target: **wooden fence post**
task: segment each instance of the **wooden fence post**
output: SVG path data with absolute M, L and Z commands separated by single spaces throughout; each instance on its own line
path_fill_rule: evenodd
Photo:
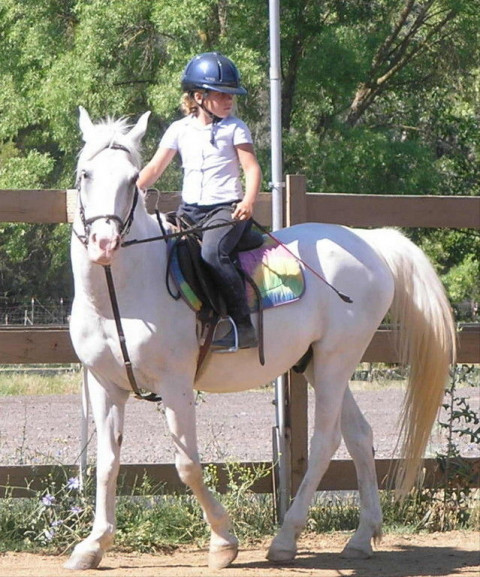
M 285 224 L 288 227 L 297 224 L 308 222 L 306 204 L 306 178 L 302 175 L 286 175 Z
M 291 496 L 294 497 L 305 474 L 308 463 L 308 385 L 303 375 L 290 370 L 287 376 L 287 386 L 286 419 L 289 432 L 291 447 L 291 463 L 290 467 L 291 483 Z M 306 208 L 306 178 L 301 175 L 286 175 L 286 226 L 290 226 L 307 221 Z

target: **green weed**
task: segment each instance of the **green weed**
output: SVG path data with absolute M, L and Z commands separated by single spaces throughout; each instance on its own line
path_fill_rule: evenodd
M 79 393 L 82 381 L 82 375 L 80 371 L 80 365 L 59 366 L 45 365 L 30 365 L 28 371 L 19 368 L 18 372 L 15 366 L 9 366 L 5 365 L 0 367 L 0 396 L 23 395 L 54 395 L 70 393 Z
M 32 492 L 32 498 L 14 498 L 10 495 L 0 501 L 0 551 L 15 550 L 38 550 L 54 552 L 65 552 L 89 534 L 93 520 L 93 508 L 92 479 L 81 489 L 77 478 L 68 477 L 66 472 L 59 478 L 47 477 L 41 490 Z M 198 501 L 191 495 L 166 495 L 160 485 L 154 486 L 146 476 L 132 490 L 131 495 L 117 498 L 117 522 L 116 547 L 126 550 L 145 552 L 165 551 L 181 544 L 192 543 L 204 544 L 209 535 Z M 244 541 L 250 541 L 274 532 L 272 499 L 271 495 L 256 495 L 250 490 L 255 481 L 269 472 L 263 465 L 249 470 L 237 464 L 227 463 L 228 491 L 224 496 L 217 493 L 218 473 L 215 467 L 207 468 L 206 479 L 211 489 L 231 514 L 235 532 Z
M 13 550 L 53 550 L 60 551 L 79 541 L 87 535 L 93 518 L 93 499 L 89 485 L 81 489 L 79 479 L 75 477 L 68 477 L 68 472 L 64 471 L 59 477 L 50 476 L 45 479 L 42 489 L 38 491 L 32 491 L 32 497 L 26 498 L 13 498 L 11 494 L 0 500 L 0 551 Z

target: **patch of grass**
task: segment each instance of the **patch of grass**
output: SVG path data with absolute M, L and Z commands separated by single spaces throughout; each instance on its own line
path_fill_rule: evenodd
M 90 532 L 93 519 L 93 483 L 91 478 L 81 491 L 77 478 L 69 478 L 66 470 L 63 475 L 46 478 L 41 489 L 32 493 L 32 498 L 14 498 L 10 496 L 0 500 L 0 552 L 11 551 L 39 551 L 55 553 L 63 553 L 69 550 Z M 146 476 L 132 491 L 131 495 L 117 498 L 117 531 L 115 541 L 116 548 L 129 551 L 146 552 L 164 551 L 186 543 L 205 544 L 210 536 L 198 501 L 190 494 L 166 495 L 160 485 L 154 486 Z M 206 482 L 231 515 L 235 533 L 244 542 L 253 542 L 261 537 L 274 534 L 272 495 L 255 495 L 250 488 L 259 478 L 267 474 L 268 470 L 260 466 L 256 469 L 245 469 L 238 464 L 230 463 L 226 465 L 229 482 L 227 495 L 219 495 L 216 490 L 218 479 L 215 466 L 206 472 Z
M 321 533 L 336 531 L 354 531 L 358 527 L 359 519 L 359 513 L 358 500 L 355 494 L 342 495 L 338 493 L 324 492 L 326 493 L 318 493 L 310 509 L 306 527 L 307 530 L 312 532 Z
M 394 491 L 380 491 L 380 499 L 383 516 L 383 529 L 384 533 L 457 530 L 459 529 L 476 531 L 480 530 L 480 491 L 473 492 L 465 500 L 461 507 L 452 503 L 452 507 L 445 507 L 444 490 L 439 489 L 435 491 L 421 489 L 412 491 L 408 497 L 402 502 L 396 500 Z M 355 531 L 359 523 L 359 511 L 358 494 L 354 492 L 346 494 L 327 492 L 318 494 L 310 510 L 306 529 L 313 532 L 322 533 L 336 531 Z M 446 515 L 449 521 L 448 525 L 444 523 Z
M 28 498 L 6 498 L 0 500 L 0 551 L 23 551 L 65 553 L 90 533 L 93 516 L 93 483 L 89 482 L 84 490 L 80 492 L 76 478 L 46 479 L 44 488 Z M 149 553 L 170 551 L 183 544 L 206 545 L 210 535 L 197 500 L 190 494 L 166 495 L 161 486 L 153 487 L 148 478 L 144 478 L 129 496 L 117 497 L 117 527 L 115 549 Z M 235 464 L 229 464 L 231 474 L 229 492 L 224 495 L 217 494 L 214 487 L 216 472 L 207 470 L 207 480 L 213 481 L 212 490 L 231 515 L 235 533 L 242 543 L 254 543 L 263 538 L 272 536 L 277 528 L 273 521 L 273 495 L 259 495 L 251 492 L 249 485 L 252 473 Z M 306 531 L 318 533 L 355 531 L 360 520 L 357 493 L 342 495 L 326 492 L 319 493 L 309 512 Z M 434 531 L 439 529 L 428 522 L 431 506 L 421 493 L 412 493 L 402 504 L 395 501 L 393 492 L 383 491 L 380 496 L 384 517 L 384 533 Z M 479 530 L 479 509 L 478 498 L 472 497 L 470 518 L 459 519 L 449 529 Z M 263 474 L 257 470 L 253 475 Z
M 406 527 L 410 527 L 416 532 L 423 531 L 434 532 L 438 531 L 465 530 L 479 531 L 480 527 L 479 503 L 478 501 L 480 494 L 478 490 L 470 492 L 464 495 L 461 501 L 445 501 L 451 496 L 449 489 L 419 489 L 411 492 L 404 502 L 397 502 L 393 493 L 388 491 L 382 492 L 381 502 L 385 527 L 390 531 L 401 529 L 403 533 Z
M 48 477 L 44 479 L 43 487 L 37 491 L 32 491 L 31 498 L 13 498 L 7 489 L 7 496 L 0 500 L 0 551 L 51 551 L 60 552 L 70 545 L 74 545 L 88 534 L 93 518 L 93 500 L 91 483 L 81 490 L 78 478 L 68 476 L 67 470 L 62 470 L 63 474 Z
M 80 365 L 64 366 L 59 367 L 48 365 L 29 366 L 28 370 L 18 367 L 5 365 L 0 367 L 0 396 L 25 395 L 54 395 L 70 393 L 78 393 L 80 389 L 82 381 L 82 374 L 80 370 Z

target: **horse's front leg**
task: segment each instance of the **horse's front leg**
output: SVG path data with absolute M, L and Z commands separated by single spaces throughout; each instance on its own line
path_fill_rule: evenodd
M 128 398 L 128 393 L 111 384 L 108 388 L 102 386 L 89 372 L 88 383 L 90 397 L 97 435 L 97 468 L 96 501 L 95 518 L 91 534 L 76 546 L 65 566 L 69 569 L 83 570 L 96 568 L 99 564 L 105 551 L 110 547 L 113 541 L 115 529 L 115 508 L 116 484 L 120 463 L 120 452 L 123 432 L 125 404 Z
M 211 528 L 211 535 L 209 553 L 209 567 L 213 569 L 219 569 L 229 566 L 237 556 L 238 550 L 238 541 L 232 532 L 232 528 L 229 516 L 222 505 L 216 500 L 209 489 L 205 485 L 197 447 L 194 392 L 191 388 L 187 389 L 170 384 L 169 389 L 163 396 L 168 425 L 177 451 L 175 463 L 180 479 L 190 488 L 202 507 L 204 518 Z

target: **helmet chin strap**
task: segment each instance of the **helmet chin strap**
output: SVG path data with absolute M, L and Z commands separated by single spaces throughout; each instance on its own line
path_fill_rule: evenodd
M 204 101 L 204 100 L 203 96 L 201 100 L 198 104 L 211 120 L 211 133 L 210 142 L 213 146 L 215 143 L 214 132 L 214 128 L 215 124 L 216 124 L 222 120 L 222 118 L 218 116 L 213 113 L 206 107 Z

